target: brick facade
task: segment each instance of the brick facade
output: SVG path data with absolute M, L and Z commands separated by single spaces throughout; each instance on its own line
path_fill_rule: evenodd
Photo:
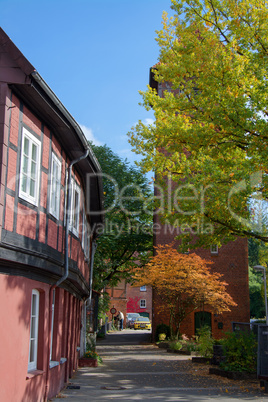
M 110 308 L 113 307 L 115 308 L 117 312 L 116 315 L 120 310 L 124 315 L 124 321 L 123 325 L 125 329 L 126 325 L 126 321 L 127 305 L 127 284 L 125 280 L 122 280 L 122 281 L 118 283 L 116 287 L 106 287 L 106 291 L 109 295 L 111 299 Z M 109 310 L 108 315 L 108 320 L 111 321 L 113 317 L 112 316 L 112 315 Z
M 127 313 L 135 312 L 138 313 L 146 315 L 150 318 L 150 321 L 152 318 L 152 288 L 147 286 L 146 286 L 144 291 L 141 287 L 130 286 L 132 285 L 128 284 L 127 287 Z M 141 300 L 145 300 L 145 307 L 143 307 L 144 303 L 143 301 L 141 304 Z
M 232 307 L 230 312 L 226 312 L 220 315 L 211 314 L 211 327 L 214 338 L 221 338 L 225 332 L 231 330 L 233 321 L 238 322 L 249 322 L 250 316 L 249 290 L 248 277 L 248 250 L 247 239 L 243 238 L 237 238 L 236 240 L 224 245 L 219 249 L 217 254 L 213 254 L 210 250 L 204 249 L 198 249 L 194 251 L 199 256 L 213 262 L 212 270 L 223 275 L 221 279 L 229 284 L 227 290 L 237 304 L 237 307 Z M 157 229 L 154 238 L 154 245 L 169 244 L 173 242 L 175 237 L 180 234 L 179 228 L 161 224 L 158 216 L 154 216 L 154 224 Z M 157 325 L 162 323 L 169 324 L 169 319 L 168 314 L 161 313 L 159 308 L 162 304 L 161 296 L 154 291 L 153 294 L 153 332 L 155 332 Z M 190 336 L 195 335 L 195 313 L 191 313 L 183 322 L 179 331 Z M 158 95 L 162 97 L 164 89 L 169 89 L 164 82 L 160 84 L 158 89 L 158 83 L 154 80 L 152 71 L 151 70 L 150 81 L 150 85 L 158 91 Z M 208 306 L 204 306 L 207 312 L 211 312 Z M 169 185 L 174 188 L 175 184 L 171 182 Z M 157 188 L 155 188 L 155 194 L 159 195 Z

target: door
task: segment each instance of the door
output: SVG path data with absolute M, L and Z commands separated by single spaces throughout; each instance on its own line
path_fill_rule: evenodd
M 195 334 L 197 334 L 197 331 L 204 326 L 208 326 L 211 330 L 211 313 L 203 311 L 198 311 L 200 312 L 195 312 Z

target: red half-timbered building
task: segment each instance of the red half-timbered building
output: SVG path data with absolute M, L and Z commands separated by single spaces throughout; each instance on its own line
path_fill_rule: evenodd
M 86 300 L 90 300 L 92 293 L 91 283 L 96 232 L 95 228 L 102 223 L 102 190 L 99 165 L 80 127 L 39 74 L 11 41 L 4 31 L 0 29 L 0 216 L 0 311 L 1 323 L 0 340 L 1 354 L 0 374 L 1 382 L 0 398 L 2 402 L 19 401 L 44 401 L 56 395 L 72 375 L 78 364 L 78 359 L 84 351 L 85 335 Z

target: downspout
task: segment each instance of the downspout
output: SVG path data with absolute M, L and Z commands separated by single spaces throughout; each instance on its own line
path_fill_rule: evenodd
M 68 180 L 67 193 L 68 191 L 67 203 L 65 212 L 66 214 L 66 218 L 65 239 L 65 272 L 63 276 L 58 280 L 54 286 L 56 287 L 60 285 L 61 283 L 67 279 L 69 272 L 69 244 L 68 240 L 69 234 L 70 216 L 71 198 L 71 180 L 72 166 L 77 163 L 84 159 L 88 156 L 89 152 L 88 148 L 85 153 L 81 157 L 74 160 L 70 163 L 68 170 Z
M 67 196 L 67 201 L 65 209 L 66 220 L 65 235 L 65 250 L 64 273 L 62 277 L 53 285 L 51 285 L 49 292 L 49 325 L 48 348 L 48 354 L 46 376 L 46 380 L 44 401 L 47 401 L 48 391 L 49 370 L 50 360 L 51 347 L 52 325 L 52 310 L 53 290 L 66 280 L 69 274 L 69 240 L 68 242 L 69 234 L 70 219 L 71 197 L 71 183 L 72 169 L 73 165 L 88 157 L 89 152 L 88 148 L 85 153 L 80 157 L 70 162 L 68 169 L 68 175 Z
M 90 305 L 91 305 L 92 298 L 92 294 L 93 274 L 94 258 L 97 247 L 97 244 L 95 240 L 93 240 L 92 243 L 91 255 L 90 268 L 90 280 L 89 285 L 90 291 L 89 298 L 87 299 Z
M 94 258 L 97 247 L 97 245 L 96 241 L 92 240 L 91 241 L 91 247 L 90 264 L 90 268 L 89 287 L 90 291 L 89 296 L 85 301 L 85 305 L 84 303 L 85 309 L 84 320 L 83 324 L 84 330 L 84 335 L 83 346 L 85 352 L 86 350 L 86 332 L 87 318 L 86 309 L 87 311 L 87 307 L 89 304 L 90 312 L 91 314 L 92 293 L 93 289 L 93 274 Z

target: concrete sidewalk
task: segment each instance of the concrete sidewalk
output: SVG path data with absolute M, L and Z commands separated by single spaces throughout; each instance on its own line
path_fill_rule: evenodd
M 100 401 L 104 402 L 113 400 L 128 401 L 181 401 L 185 402 L 196 401 L 207 401 L 216 399 L 220 401 L 240 401 L 253 400 L 268 401 L 268 397 L 259 387 L 258 381 L 247 382 L 231 380 L 209 374 L 207 365 L 193 364 L 190 357 L 167 353 L 166 350 L 160 349 L 155 345 L 148 343 L 150 335 L 144 331 L 136 332 L 129 330 L 120 332 L 107 335 L 105 339 L 101 340 L 97 343 L 97 351 L 103 359 L 103 364 L 95 368 L 80 368 L 70 382 L 71 389 L 66 388 L 58 397 L 68 401 Z

